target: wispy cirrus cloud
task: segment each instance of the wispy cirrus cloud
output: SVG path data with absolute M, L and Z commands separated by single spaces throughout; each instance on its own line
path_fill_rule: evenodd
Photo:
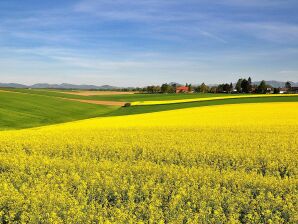
M 263 6 L 272 7 L 289 6 L 289 4 L 292 4 L 296 2 L 295 0 L 248 0 L 223 0 L 219 2 L 219 4 L 223 4 L 235 6 L 250 7 L 258 7 Z
M 269 0 L 259 1 L 253 0 L 249 1 L 241 0 L 225 0 L 218 2 L 211 2 L 202 0 L 199 4 L 194 4 L 197 2 L 190 0 L 181 2 L 179 1 L 157 1 L 153 0 L 145 1 L 115 0 L 117 1 L 95 0 L 83 0 L 74 6 L 74 10 L 79 13 L 88 13 L 98 18 L 109 21 L 127 21 L 135 23 L 146 23 L 144 29 L 157 36 L 171 36 L 182 37 L 193 35 L 200 36 L 203 38 L 208 38 L 213 41 L 225 43 L 234 41 L 224 38 L 225 34 L 236 37 L 245 35 L 247 38 L 253 37 L 273 42 L 280 42 L 283 40 L 293 41 L 297 36 L 297 25 L 286 22 L 275 21 L 273 17 L 269 22 L 267 17 L 265 20 L 261 15 L 256 16 L 249 11 L 247 7 L 272 7 L 276 9 L 283 6 L 288 7 L 293 4 L 298 6 L 293 0 Z M 233 10 L 234 16 L 223 16 L 220 11 L 214 10 L 218 5 L 233 6 Z M 247 20 L 253 15 L 253 21 Z M 177 10 L 181 8 L 186 10 Z M 239 9 L 240 13 L 236 11 Z
M 1 66 L 0 76 L 8 71 L 20 74 L 25 73 L 29 78 L 30 72 L 47 76 L 51 70 L 53 74 L 62 74 L 79 77 L 84 77 L 78 73 L 88 74 L 95 81 L 101 82 L 102 78 L 113 81 L 117 78 L 125 82 L 143 83 L 152 80 L 156 82 L 167 81 L 195 82 L 196 80 L 213 83 L 219 80 L 231 81 L 238 78 L 237 74 L 243 72 L 253 74 L 263 79 L 267 76 L 280 76 L 283 70 L 294 71 L 298 69 L 295 62 L 298 56 L 297 49 L 297 25 L 298 19 L 296 11 L 298 4 L 293 0 L 266 0 L 260 1 L 224 0 L 220 1 L 194 0 L 181 1 L 177 0 L 166 1 L 148 0 L 133 1 L 129 0 L 90 0 L 62 1 L 54 0 L 46 3 L 29 0 L 24 3 L 13 0 L 6 3 L 11 7 L 6 9 L 0 1 L 0 60 Z M 294 72 L 287 75 L 295 76 Z
M 289 41 L 294 42 L 296 42 L 298 37 L 298 26 L 297 24 L 293 24 L 276 22 L 243 22 L 239 24 L 236 24 L 237 28 L 243 32 L 261 39 L 276 42 L 285 43 L 285 42 L 289 43 Z

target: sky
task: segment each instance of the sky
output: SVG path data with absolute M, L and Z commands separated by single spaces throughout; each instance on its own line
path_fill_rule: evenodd
M 254 81 L 261 80 L 298 81 L 298 0 L 292 0 L 182 0 L 46 0 L 0 0 L 0 82 L 13 82 L 26 84 L 43 83 L 63 83 L 126 86 L 141 86 L 173 82 L 198 84 L 203 82 L 211 84 L 227 82 L 235 82 L 238 78 L 251 76 Z

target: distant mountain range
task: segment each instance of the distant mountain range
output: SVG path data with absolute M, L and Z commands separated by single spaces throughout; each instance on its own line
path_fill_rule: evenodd
M 118 87 L 107 85 L 98 86 L 94 85 L 79 85 L 64 83 L 60 84 L 56 84 L 40 83 L 32 85 L 24 85 L 16 83 L 0 83 L 0 87 L 19 88 L 29 88 L 40 89 L 44 88 L 51 89 L 72 89 L 95 90 L 106 90 L 121 89 Z
M 0 87 L 19 88 L 23 88 L 44 89 L 71 89 L 92 90 L 112 90 L 121 89 L 121 87 L 118 87 L 107 85 L 98 86 L 94 85 L 80 85 L 70 84 L 68 83 L 56 84 L 40 83 L 32 85 L 26 85 L 15 83 L 0 83 Z M 280 81 L 271 80 L 265 82 L 269 85 L 270 85 L 275 88 L 284 87 L 286 82 Z M 293 86 L 298 87 L 298 82 L 291 82 L 292 87 Z M 259 86 L 260 81 L 256 81 L 252 83 Z M 169 83 L 172 84 L 170 85 L 175 84 L 179 86 L 181 84 L 174 82 Z M 208 86 L 216 86 L 219 84 L 211 84 Z
M 265 81 L 267 85 L 269 85 L 273 87 L 274 88 L 278 88 L 285 87 L 285 83 L 287 82 L 283 81 L 269 80 L 270 81 Z M 298 87 L 298 82 L 290 82 L 292 87 Z M 259 85 L 261 81 L 255 81 L 251 83 L 254 85 Z M 216 86 L 219 84 L 211 84 L 208 86 Z M 236 84 L 237 83 L 233 83 L 234 87 Z
M 271 80 L 269 81 L 265 81 L 266 83 L 267 84 L 275 88 L 285 87 L 285 83 L 287 82 L 279 81 Z M 298 86 L 298 82 L 290 82 L 292 87 L 296 87 Z M 257 82 L 253 82 L 253 84 L 258 85 L 259 85 L 261 81 L 255 81 Z

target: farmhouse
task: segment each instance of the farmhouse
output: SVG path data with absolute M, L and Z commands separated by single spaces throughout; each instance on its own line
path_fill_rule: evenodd
M 268 94 L 272 94 L 273 92 L 273 88 L 269 87 L 266 88 L 266 93 Z
M 291 87 L 290 90 L 291 93 L 298 93 L 298 87 Z
M 290 89 L 283 87 L 285 88 L 279 88 L 279 93 L 284 94 L 282 93 L 287 93 L 289 90 Z
M 176 93 L 188 93 L 189 91 L 189 87 L 185 86 L 179 86 L 181 87 L 176 87 Z

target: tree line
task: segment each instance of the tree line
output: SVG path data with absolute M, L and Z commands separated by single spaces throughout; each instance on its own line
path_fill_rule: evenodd
M 257 93 L 261 94 L 270 93 L 279 93 L 280 88 L 274 88 L 270 85 L 269 85 L 263 80 L 257 85 L 253 83 L 251 77 L 246 78 L 239 78 L 235 84 L 231 83 L 224 83 L 217 85 L 206 85 L 204 82 L 199 85 L 194 85 L 186 83 L 184 86 L 188 87 L 188 92 L 203 93 Z M 130 88 L 120 89 L 123 91 L 133 91 L 147 93 L 176 93 L 176 88 L 182 86 L 176 83 L 164 83 L 161 85 L 151 85 L 141 88 L 140 87 L 134 88 Z M 284 87 L 291 90 L 291 82 L 286 82 Z

